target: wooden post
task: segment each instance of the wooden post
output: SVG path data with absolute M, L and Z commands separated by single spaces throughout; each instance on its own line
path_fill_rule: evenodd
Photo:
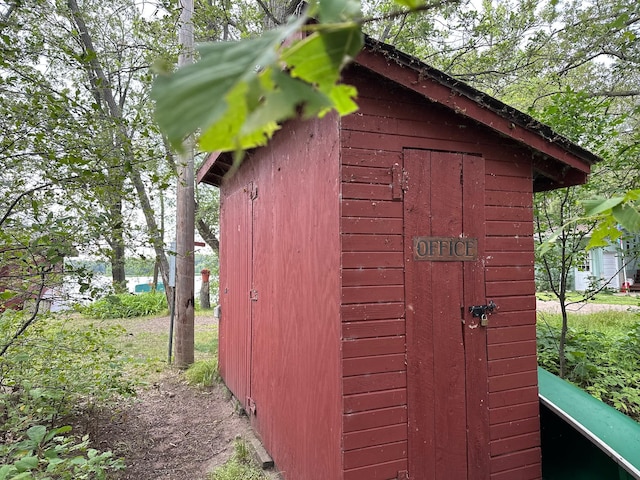
M 176 261 L 176 302 L 175 363 L 179 368 L 185 368 L 194 362 L 194 214 L 195 210 L 194 191 L 194 173 L 193 140 L 190 136 L 183 144 L 183 149 L 178 158 L 177 210 Z M 180 68 L 193 62 L 193 45 L 194 41 L 192 20 L 193 10 L 193 0 L 180 0 L 182 8 L 180 18 L 179 41 L 181 48 L 178 63 Z

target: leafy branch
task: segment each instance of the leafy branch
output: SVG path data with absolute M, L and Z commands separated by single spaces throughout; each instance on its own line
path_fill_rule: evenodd
M 447 3 L 458 3 L 460 0 L 440 0 L 433 2 L 418 0 L 394 0 L 402 9 L 380 17 L 362 19 L 360 0 L 316 0 L 311 2 L 299 17 L 290 17 L 286 23 L 255 38 L 232 42 L 207 43 L 199 47 L 200 60 L 173 73 L 168 65 L 156 67 L 158 74 L 151 94 L 156 106 L 156 119 L 173 147 L 180 150 L 183 138 L 200 131 L 199 146 L 204 151 L 240 151 L 264 145 L 285 120 L 299 116 L 303 118 L 322 117 L 333 109 L 343 116 L 358 110 L 354 100 L 357 93 L 354 87 L 339 83 L 341 69 L 353 60 L 363 46 L 362 23 L 391 18 L 414 12 L 429 10 Z M 299 32 L 304 32 L 303 38 L 290 43 Z

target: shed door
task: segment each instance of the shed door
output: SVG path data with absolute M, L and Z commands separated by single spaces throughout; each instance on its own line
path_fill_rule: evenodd
M 220 246 L 221 310 L 221 318 L 219 326 L 219 356 L 220 372 L 226 384 L 246 410 L 249 411 L 248 399 L 251 394 L 252 324 L 253 252 L 253 201 L 255 197 L 252 183 L 236 190 L 223 200 L 221 216 L 227 219 L 226 228 L 222 230 Z
M 484 160 L 479 157 L 454 153 L 417 150 L 404 150 L 404 166 L 407 176 L 407 190 L 404 201 L 407 346 L 407 369 L 409 460 L 409 477 L 413 480 L 489 478 L 489 456 L 486 345 L 486 328 L 468 312 L 468 306 L 486 304 L 482 258 L 484 239 Z M 446 245 L 432 257 L 414 258 L 414 237 L 464 238 L 477 239 L 477 260 L 464 259 L 462 243 L 455 259 L 444 259 L 450 252 Z

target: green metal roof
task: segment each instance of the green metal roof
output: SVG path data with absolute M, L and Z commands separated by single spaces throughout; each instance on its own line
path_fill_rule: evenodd
M 587 438 L 634 478 L 640 479 L 640 424 L 606 404 L 596 399 L 580 389 L 541 368 L 538 368 L 539 392 L 540 402 L 551 410 Z

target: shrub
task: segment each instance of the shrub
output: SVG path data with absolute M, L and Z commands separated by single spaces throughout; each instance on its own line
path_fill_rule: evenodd
M 134 295 L 126 293 L 120 294 L 111 294 L 88 305 L 80 307 L 80 311 L 89 318 L 102 319 L 127 318 L 151 315 L 157 314 L 168 309 L 165 294 L 161 292 L 151 292 Z
M 0 359 L 0 478 L 104 478 L 101 472 L 119 467 L 119 462 L 108 453 L 89 448 L 88 438 L 77 439 L 64 424 L 69 417 L 87 412 L 96 407 L 106 406 L 125 395 L 134 394 L 134 385 L 123 376 L 125 360 L 115 346 L 116 339 L 123 331 L 119 327 L 70 329 L 65 318 L 40 317 L 15 341 Z M 21 312 L 7 311 L 0 315 L 0 345 L 5 345 L 26 319 Z
M 599 331 L 568 329 L 566 348 L 567 379 L 599 399 L 635 419 L 640 421 L 640 322 L 636 322 L 625 334 L 616 334 L 610 331 L 605 334 Z M 560 328 L 548 325 L 538 325 L 538 364 L 553 373 L 558 374 L 558 339 L 560 335 Z

